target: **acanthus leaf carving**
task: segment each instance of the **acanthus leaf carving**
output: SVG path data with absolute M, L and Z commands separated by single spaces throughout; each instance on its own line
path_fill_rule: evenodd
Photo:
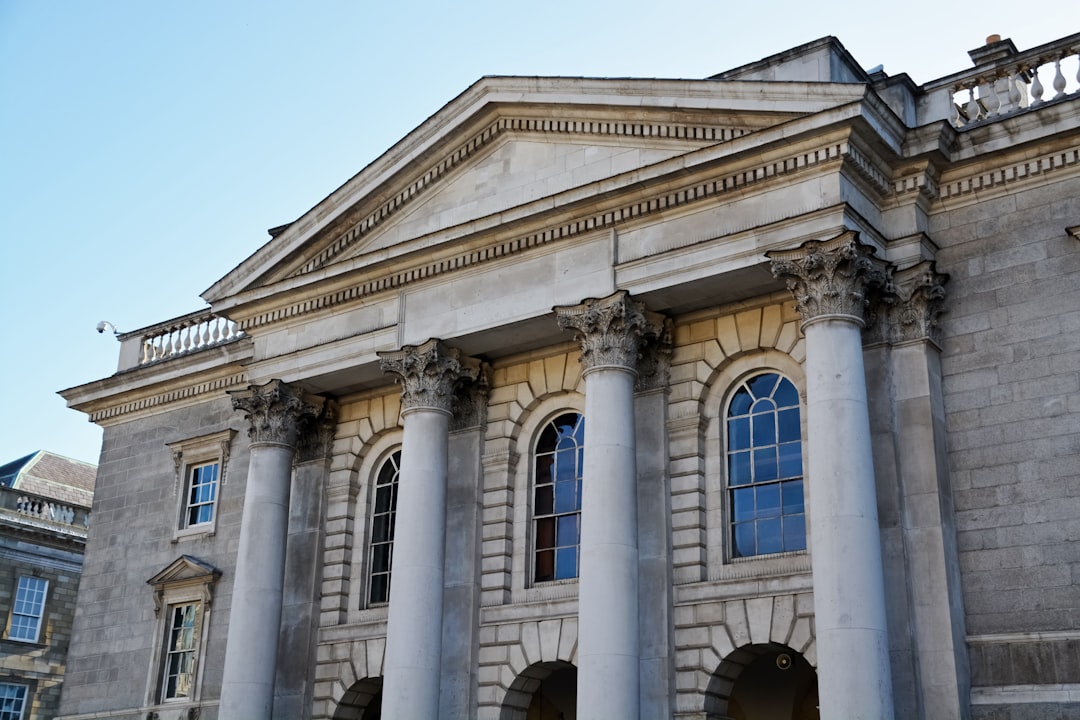
M 651 339 L 655 340 L 661 336 L 665 327 L 665 318 L 661 315 L 646 309 L 644 303 L 633 300 L 627 291 L 620 290 L 604 298 L 590 298 L 575 306 L 558 306 L 554 308 L 559 327 L 576 330 L 575 338 L 581 347 L 580 361 L 586 372 L 599 367 L 614 366 L 637 371 L 644 344 Z
M 307 394 L 301 389 L 278 380 L 272 380 L 261 386 L 250 386 L 243 390 L 229 392 L 234 409 L 242 410 L 250 424 L 248 433 L 251 443 L 270 443 L 296 447 L 300 426 L 305 417 L 318 417 L 327 399 Z
M 380 359 L 380 367 L 383 371 L 395 374 L 402 387 L 402 405 L 403 411 L 421 408 L 434 409 L 453 414 L 456 395 L 460 384 L 477 380 L 481 370 L 480 360 L 462 355 L 460 351 L 446 346 L 440 340 L 431 339 L 419 345 L 407 345 L 396 351 L 385 351 L 377 353 Z

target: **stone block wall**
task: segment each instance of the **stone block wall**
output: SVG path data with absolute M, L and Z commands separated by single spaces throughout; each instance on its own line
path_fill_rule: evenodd
M 229 616 L 232 582 L 247 473 L 247 437 L 243 416 L 233 410 L 228 396 L 105 427 L 90 532 L 68 666 L 69 686 L 61 702 L 61 715 L 77 715 L 131 708 L 133 717 L 146 717 L 136 711 L 154 696 L 159 659 L 152 657 L 158 628 L 150 579 L 182 555 L 190 555 L 223 571 L 220 581 L 215 586 L 205 638 L 206 648 L 202 671 L 201 698 L 212 701 L 202 706 L 202 719 L 216 718 Z M 236 430 L 225 474 L 219 481 L 216 533 L 174 538 L 182 482 L 178 483 L 173 454 L 167 444 L 229 430 Z
M 0 541 L 4 559 L 0 566 L 0 623 L 8 624 L 19 576 L 30 576 L 47 580 L 48 588 L 38 643 L 29 643 L 0 639 L 0 681 L 28 685 L 29 691 L 25 720 L 45 720 L 55 717 L 58 712 L 79 583 L 80 552 L 60 550 L 46 547 L 36 548 L 29 542 L 3 537 Z M 42 554 L 38 559 L 27 556 L 28 551 Z
M 1024 187 L 974 194 L 931 217 L 930 235 L 939 246 L 938 267 L 951 275 L 942 364 L 950 464 L 971 662 L 975 718 L 1065 717 L 1041 712 L 1036 698 L 1002 703 L 1003 698 L 979 693 L 979 687 L 1042 685 L 1046 700 L 1062 698 L 1046 689 L 1066 678 L 1075 683 L 1080 600 L 1080 244 L 1065 229 L 1080 222 L 1080 178 L 1051 183 L 1052 174 Z M 1080 702 L 1053 711 L 1080 714 Z

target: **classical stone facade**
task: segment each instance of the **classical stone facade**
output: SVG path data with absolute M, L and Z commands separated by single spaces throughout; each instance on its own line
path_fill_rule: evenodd
M 970 52 L 976 66 L 926 84 L 862 70 L 833 37 L 701 81 L 484 78 L 205 292 L 211 309 L 121 336 L 120 373 L 63 394 L 106 430 L 92 537 L 76 626 L 61 713 L 66 720 L 160 718 L 360 720 L 374 718 L 976 719 L 1065 717 L 1078 713 L 1080 498 L 1080 94 L 1059 68 L 1075 67 L 1080 35 L 1020 53 L 1007 39 Z
M 22 720 L 48 720 L 57 716 L 65 673 L 67 652 L 71 637 L 97 467 L 43 450 L 0 466 L 0 622 L 4 622 L 0 643 L 0 717 Z

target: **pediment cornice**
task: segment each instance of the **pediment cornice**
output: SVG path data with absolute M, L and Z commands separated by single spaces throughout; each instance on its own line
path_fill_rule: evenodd
M 865 86 L 818 83 L 772 83 L 702 80 L 605 80 L 574 78 L 493 78 L 481 80 L 299 219 L 279 232 L 267 245 L 203 294 L 211 304 L 258 284 L 271 283 L 293 275 L 310 273 L 341 257 L 407 205 L 411 205 L 479 153 L 508 134 L 574 136 L 587 141 L 624 141 L 680 143 L 689 150 L 738 138 L 755 129 L 850 102 L 865 96 Z

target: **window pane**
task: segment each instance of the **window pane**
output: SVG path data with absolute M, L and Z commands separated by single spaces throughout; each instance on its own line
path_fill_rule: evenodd
M 566 482 L 575 480 L 577 476 L 577 472 L 576 453 L 574 447 L 569 451 L 559 451 L 555 456 L 555 479 L 556 483 Z
M 556 523 L 554 518 L 545 518 L 537 519 L 536 524 L 536 532 L 535 545 L 538 550 L 551 548 L 555 547 L 555 533 Z
M 535 581 L 540 582 L 549 581 L 555 579 L 555 555 L 554 550 L 544 550 L 536 552 L 535 559 Z
M 776 418 L 775 414 L 770 411 L 763 413 L 757 413 L 752 416 L 753 428 L 753 447 L 759 447 L 776 444 L 776 430 L 775 428 Z
M 566 579 L 578 577 L 577 556 L 577 547 L 560 548 L 556 552 L 556 570 L 555 579 Z
M 553 513 L 554 509 L 554 488 L 550 485 L 536 486 L 535 493 L 534 513 L 537 515 L 549 515 Z
M 752 398 L 747 390 L 744 388 L 738 391 L 732 399 L 728 413 L 729 417 L 747 414 L 752 403 Z
M 0 683 L 0 720 L 22 720 L 28 693 L 28 686 L 9 683 Z
M 577 498 L 577 482 L 575 478 L 568 481 L 563 481 L 555 483 L 555 513 L 561 513 L 576 512 L 580 507 Z
M 536 484 L 548 484 L 552 482 L 552 467 L 554 463 L 554 455 L 544 455 L 536 457 L 536 467 L 535 480 Z
M 799 411 L 797 407 L 778 411 L 779 439 L 780 442 L 789 442 L 801 440 L 801 432 Z
M 798 392 L 794 385 L 788 380 L 782 378 L 773 395 L 774 401 L 781 407 L 797 407 L 799 402 Z
M 37 642 L 39 634 L 48 584 L 44 579 L 27 576 L 21 576 L 18 581 L 8 635 L 9 639 L 28 642 Z
M 757 554 L 755 538 L 754 525 L 753 521 L 746 523 L 739 523 L 734 526 L 734 542 L 733 555 L 737 557 L 747 557 Z
M 752 487 L 737 488 L 733 492 L 733 519 L 737 522 L 754 518 L 755 510 L 754 495 L 755 489 Z
M 775 447 L 770 447 L 760 450 L 754 450 L 754 482 L 765 482 L 777 479 L 778 477 L 777 455 Z
M 728 449 L 733 451 L 736 450 L 746 449 L 750 447 L 750 417 L 741 417 L 739 418 L 734 418 L 728 421 L 728 430 L 729 434 L 728 443 Z
M 559 437 L 558 428 L 552 423 L 542 432 L 537 444 L 536 451 L 537 455 L 544 453 L 552 453 L 556 448 Z
M 778 484 L 770 484 L 762 486 L 756 486 L 756 514 L 758 518 L 778 517 L 781 513 L 780 492 L 780 488 Z
M 372 575 L 371 582 L 370 603 L 384 603 L 388 601 L 388 586 L 389 576 L 385 574 Z
M 800 514 L 804 512 L 804 507 L 803 484 L 801 480 L 794 480 L 785 482 L 781 484 L 782 505 L 784 515 Z
M 752 478 L 750 469 L 751 459 L 751 453 L 747 452 L 732 453 L 729 457 L 729 483 L 732 485 L 740 485 L 749 483 Z
M 777 553 L 783 551 L 781 528 L 781 520 L 776 518 L 757 521 L 758 551 L 761 554 Z
M 780 463 L 779 472 L 779 477 L 783 478 L 802 477 L 802 448 L 800 442 L 779 445 L 779 452 Z
M 772 373 L 768 373 L 754 377 L 747 383 L 754 398 L 767 398 L 771 396 L 779 378 L 778 374 Z
M 793 516 L 785 516 L 783 520 L 784 525 L 783 530 L 783 549 L 786 551 L 806 550 L 806 540 L 805 515 L 795 515 Z
M 389 572 L 390 568 L 390 545 L 384 543 L 373 546 L 372 551 L 372 572 L 379 573 Z
M 376 489 L 376 493 L 374 509 L 375 513 L 385 513 L 389 511 L 391 507 L 391 503 L 392 495 L 391 486 L 387 485 L 383 485 Z
M 575 514 L 560 516 L 557 520 L 557 546 L 561 547 L 574 546 L 576 547 L 579 543 L 579 532 L 578 527 L 579 515 Z

